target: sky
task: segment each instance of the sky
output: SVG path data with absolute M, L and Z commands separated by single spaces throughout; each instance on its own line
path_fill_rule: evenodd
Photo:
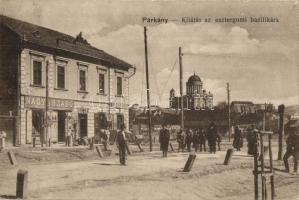
M 0 0 L 0 14 L 19 19 L 43 26 L 75 36 L 81 31 L 86 39 L 94 46 L 122 59 L 131 64 L 136 66 L 137 72 L 130 80 L 130 104 L 146 105 L 145 59 L 144 54 L 144 26 L 147 26 L 150 88 L 151 98 L 151 104 L 157 104 L 167 108 L 169 102 L 169 92 L 172 87 L 179 95 L 179 71 L 178 48 L 182 46 L 183 82 L 185 91 L 185 83 L 190 76 L 195 73 L 202 79 L 204 88 L 214 94 L 214 104 L 227 100 L 226 83 L 230 84 L 231 100 L 247 100 L 256 103 L 266 103 L 293 105 L 299 105 L 299 19 L 298 1 L 240 1 L 160 0 L 114 0 L 90 1 L 76 0 L 26 0 Z M 238 22 L 216 23 L 215 18 L 233 18 L 246 17 L 247 22 Z M 152 18 L 166 18 L 172 20 L 167 23 L 143 23 L 143 17 Z M 200 18 L 204 21 L 200 23 L 182 23 L 181 17 L 195 17 Z M 270 17 L 278 20 L 278 22 L 250 22 L 251 18 Z M 210 17 L 211 22 L 203 22 Z

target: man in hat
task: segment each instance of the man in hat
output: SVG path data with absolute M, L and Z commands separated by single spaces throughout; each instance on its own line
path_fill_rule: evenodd
M 178 133 L 177 134 L 178 149 L 178 152 L 180 152 L 180 149 L 183 153 L 184 151 L 184 144 L 185 138 L 183 129 L 180 129 Z
M 247 130 L 246 136 L 248 151 L 247 149 L 247 154 L 250 155 L 255 155 L 256 147 L 257 143 L 256 139 L 257 141 L 257 134 L 258 130 L 257 129 L 256 130 L 254 125 L 251 125 Z
M 200 151 L 201 153 L 203 149 L 205 153 L 206 151 L 206 133 L 204 129 L 202 128 L 200 128 L 199 131 L 199 141 L 200 147 Z
M 221 151 L 221 145 L 222 137 L 220 133 L 218 131 L 216 139 L 218 148 L 218 151 Z
M 170 134 L 169 130 L 166 128 L 166 124 L 164 122 L 162 125 L 162 130 L 161 128 L 159 136 L 160 148 L 161 152 L 162 150 L 162 155 L 163 157 L 167 157 L 168 148 L 169 144 Z
M 209 148 L 209 152 L 215 154 L 216 152 L 216 144 L 217 136 L 217 132 L 214 122 L 211 122 L 208 128 L 207 132 L 207 136 Z
M 189 127 L 186 132 L 186 136 L 185 140 L 188 152 L 191 152 L 191 148 L 193 133 L 192 131 Z
M 299 153 L 299 139 L 298 128 L 295 122 L 295 124 L 289 126 L 288 133 L 289 135 L 286 141 L 287 147 L 286 152 L 283 158 L 286 170 L 288 172 L 290 171 L 289 168 L 288 158 L 293 157 L 294 161 L 294 174 L 298 175 L 297 174 L 298 165 Z
M 237 149 L 237 151 L 240 151 L 243 146 L 243 137 L 241 129 L 240 130 L 239 126 L 235 126 L 234 137 L 233 143 L 233 147 Z
M 120 126 L 120 130 L 117 134 L 116 139 L 116 144 L 118 145 L 119 153 L 120 164 L 122 165 L 126 165 L 126 137 L 125 128 L 126 130 L 125 124 L 123 124 Z
M 199 143 L 199 130 L 197 129 L 198 130 L 194 130 L 193 139 L 193 147 L 195 150 L 196 153 L 198 151 Z

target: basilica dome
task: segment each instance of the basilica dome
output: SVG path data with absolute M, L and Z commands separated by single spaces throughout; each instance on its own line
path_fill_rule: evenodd
M 199 76 L 195 74 L 191 76 L 190 76 L 187 82 L 187 85 L 196 85 L 202 82 Z

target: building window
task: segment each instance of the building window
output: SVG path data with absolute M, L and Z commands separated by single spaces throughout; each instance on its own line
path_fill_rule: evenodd
M 34 60 L 33 63 L 33 85 L 43 86 L 42 85 L 42 63 L 43 62 Z
M 101 94 L 105 94 L 105 75 L 101 73 L 100 72 L 98 78 L 99 76 L 99 93 Z
M 63 66 L 59 65 L 58 67 L 57 65 L 57 88 L 61 89 L 65 89 L 65 66 Z
M 117 86 L 117 96 L 122 96 L 122 77 L 120 77 L 118 76 L 116 81 L 117 83 L 116 82 Z
M 79 72 L 79 90 L 82 91 L 86 91 L 86 70 L 80 69 Z

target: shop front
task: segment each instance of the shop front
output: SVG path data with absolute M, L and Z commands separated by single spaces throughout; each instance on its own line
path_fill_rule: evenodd
M 55 98 L 48 98 L 48 104 L 45 97 L 31 96 L 25 96 L 25 102 L 23 112 L 25 114 L 24 121 L 24 127 L 22 127 L 23 131 L 21 137 L 27 143 L 31 143 L 33 137 L 40 138 L 40 141 L 45 141 L 46 137 L 50 138 L 52 142 L 64 142 L 67 134 L 68 128 L 68 116 L 72 111 L 74 106 L 72 105 L 74 104 L 72 100 L 59 99 Z M 48 105 L 46 110 L 46 104 Z

